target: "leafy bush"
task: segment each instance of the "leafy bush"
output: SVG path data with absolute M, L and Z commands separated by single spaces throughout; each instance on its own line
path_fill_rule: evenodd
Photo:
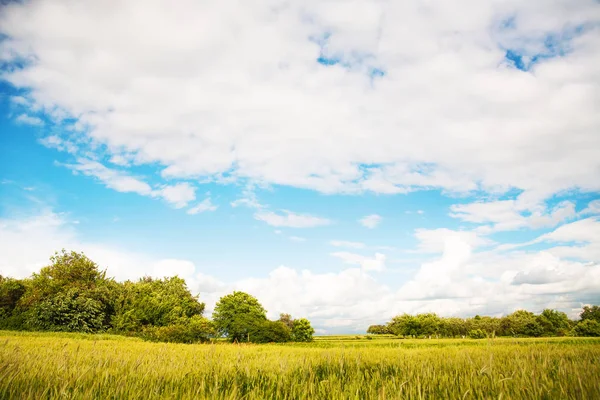
M 166 326 L 148 326 L 143 329 L 140 336 L 146 340 L 155 341 L 177 343 L 201 343 L 209 341 L 215 334 L 215 330 L 213 324 L 206 318 L 196 315 L 196 316 L 180 318 L 176 323 Z
M 487 337 L 486 333 L 481 329 L 476 329 L 469 331 L 468 336 L 472 339 L 483 339 Z

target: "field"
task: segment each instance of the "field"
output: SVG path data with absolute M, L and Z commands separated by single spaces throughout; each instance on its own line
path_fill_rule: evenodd
M 456 339 L 407 340 L 392 338 L 366 339 L 362 336 L 318 337 L 312 344 L 234 345 L 224 343 L 196 345 L 149 343 L 137 339 L 105 335 L 21 333 L 0 331 L 0 399 L 82 398 L 87 399 L 162 398 L 185 399 L 459 399 L 467 398 L 518 399 L 600 399 L 600 339 L 568 338 L 468 340 Z

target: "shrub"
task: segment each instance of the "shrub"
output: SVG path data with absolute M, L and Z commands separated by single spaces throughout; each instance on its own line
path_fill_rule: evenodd
M 482 339 L 486 338 L 486 333 L 481 329 L 476 329 L 469 331 L 469 332 L 468 336 L 472 339 Z

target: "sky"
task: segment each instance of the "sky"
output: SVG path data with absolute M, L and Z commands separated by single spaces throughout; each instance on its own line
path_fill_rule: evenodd
M 434 312 L 443 316 L 504 315 L 520 308 L 538 312 L 549 306 L 576 318 L 584 304 L 600 304 L 600 4 L 595 0 L 488 0 L 254 1 L 28 0 L 3 2 L 0 8 L 0 275 L 24 278 L 49 263 L 49 257 L 59 249 L 82 251 L 118 280 L 179 275 L 207 306 L 208 316 L 220 297 L 237 289 L 255 295 L 274 319 L 282 311 L 310 319 L 319 333 L 354 333 L 403 313 Z

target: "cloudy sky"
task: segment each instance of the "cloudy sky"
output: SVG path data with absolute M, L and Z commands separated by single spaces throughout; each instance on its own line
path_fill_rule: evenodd
M 600 4 L 595 0 L 532 0 L 286 1 L 28 0 L 2 3 L 0 17 L 0 274 L 24 278 L 47 263 L 55 249 L 82 250 L 119 280 L 179 274 L 211 311 L 218 297 L 237 288 L 257 296 L 273 317 L 283 311 L 311 319 L 320 332 L 360 332 L 399 313 L 434 312 L 443 315 L 501 315 L 522 307 L 537 312 L 548 306 L 576 316 L 583 304 L 600 302 Z

